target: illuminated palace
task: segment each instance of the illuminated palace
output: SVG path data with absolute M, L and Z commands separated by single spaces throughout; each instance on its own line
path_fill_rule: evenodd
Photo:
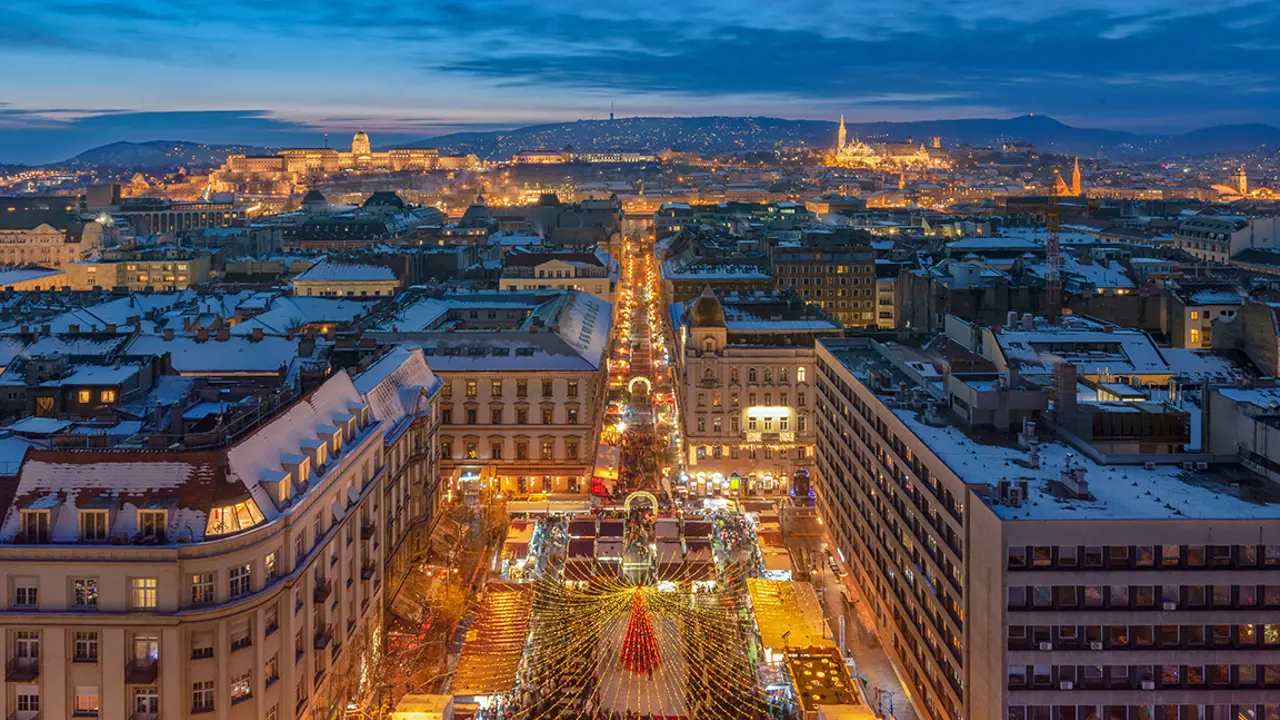
M 284 149 L 273 155 L 231 155 L 211 179 L 215 191 L 234 191 L 246 189 L 259 192 L 281 189 L 286 192 L 303 183 L 309 178 L 350 171 L 396 172 L 404 171 L 460 170 L 478 167 L 480 163 L 476 155 L 441 156 L 436 149 L 407 148 L 373 152 L 368 134 L 361 129 L 354 135 L 350 152 L 327 148 Z
M 950 168 L 953 164 L 950 154 L 941 147 L 941 138 L 935 137 L 932 142 L 932 147 L 914 143 L 910 137 L 904 142 L 869 145 L 857 139 L 849 139 L 843 116 L 841 115 L 835 151 L 831 158 L 831 165 L 848 167 L 907 169 Z

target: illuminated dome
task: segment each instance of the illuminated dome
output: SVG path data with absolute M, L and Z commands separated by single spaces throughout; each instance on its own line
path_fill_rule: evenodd
M 721 304 L 710 287 L 708 285 L 703 291 L 691 307 L 692 325 L 698 327 L 726 327 L 725 313 Z
M 371 153 L 371 146 L 369 136 L 361 129 L 354 135 L 352 143 L 352 154 L 358 157 L 363 156 L 369 156 Z

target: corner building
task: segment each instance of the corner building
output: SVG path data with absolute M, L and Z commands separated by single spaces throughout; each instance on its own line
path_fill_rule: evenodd
M 6 689 L 0 696 L 0 716 L 21 720 L 83 716 L 120 720 L 203 718 L 287 720 L 332 717 L 372 682 L 382 632 L 384 571 L 404 572 L 395 550 L 421 544 L 421 516 L 435 488 L 410 489 L 407 483 L 434 469 L 434 451 L 422 435 L 431 426 L 415 418 L 422 404 L 439 386 L 430 376 L 396 389 L 406 371 L 376 365 L 364 379 L 368 402 L 347 374 L 340 371 L 287 409 L 221 447 L 192 450 L 30 450 L 16 480 L 0 533 L 0 579 L 3 590 L 0 648 L 6 660 Z M 389 459 L 414 469 L 389 468 Z
M 947 388 L 962 379 L 923 352 L 864 339 L 820 340 L 816 352 L 818 501 L 832 547 L 847 564 L 892 662 L 911 691 L 917 712 L 931 720 L 1272 720 L 1280 716 L 1280 510 L 1275 486 L 1236 465 L 1184 471 L 1183 466 L 1100 465 L 1054 440 L 1036 438 L 1035 425 L 1021 425 L 1027 451 L 984 428 L 964 428 L 952 419 Z

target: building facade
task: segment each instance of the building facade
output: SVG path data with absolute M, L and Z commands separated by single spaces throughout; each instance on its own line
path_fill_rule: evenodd
M 1277 712 L 1280 586 L 1272 580 L 1280 563 L 1280 507 L 1274 490 L 1249 473 L 1096 465 L 1055 442 L 1037 437 L 1036 423 L 1022 425 L 1019 448 L 995 443 L 955 421 L 926 359 L 865 340 L 820 341 L 816 356 L 818 503 L 832 547 L 851 570 L 851 580 L 880 628 L 880 638 L 922 718 L 988 720 L 1196 719 L 1276 716 Z M 1249 500 L 1232 482 L 1261 493 Z
M 32 451 L 24 462 L 3 526 L 3 649 L 7 662 L 8 691 L 0 695 L 0 713 L 13 718 L 92 716 L 116 720 L 189 717 L 278 718 L 332 717 L 365 691 L 381 637 L 383 577 L 413 519 L 414 503 L 398 466 L 429 449 L 422 424 L 405 430 L 378 419 L 346 373 L 339 373 L 281 414 L 226 448 L 164 451 Z
M 865 248 L 835 247 L 778 248 L 773 254 L 773 273 L 780 288 L 791 288 L 803 299 L 826 310 L 846 327 L 878 326 L 878 284 L 875 257 Z

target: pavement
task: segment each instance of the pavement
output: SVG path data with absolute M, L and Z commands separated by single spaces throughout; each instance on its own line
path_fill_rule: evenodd
M 799 520 L 785 539 L 789 546 L 806 550 L 818 563 L 820 570 L 810 578 L 821 599 L 831 636 L 852 661 L 850 671 L 855 677 L 862 675 L 865 701 L 883 717 L 898 720 L 919 720 L 905 686 L 901 681 L 876 633 L 875 621 L 869 612 L 859 612 L 862 604 L 855 584 L 835 575 L 826 561 L 825 542 L 817 528 L 821 527 L 814 518 Z M 846 603 L 841 587 L 848 591 L 852 603 Z M 844 632 L 841 638 L 841 621 L 842 617 Z

